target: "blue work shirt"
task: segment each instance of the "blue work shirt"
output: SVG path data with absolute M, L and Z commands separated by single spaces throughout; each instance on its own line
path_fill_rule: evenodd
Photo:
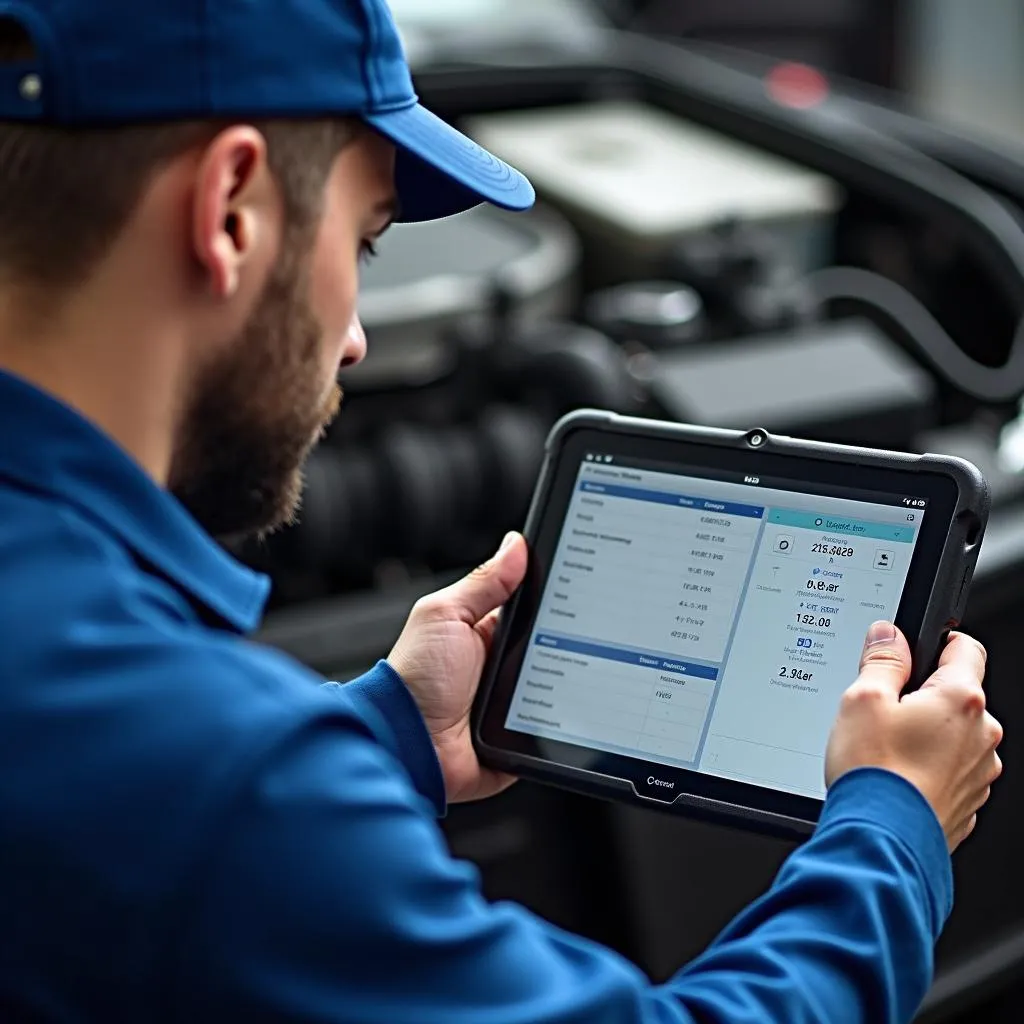
M 534 1024 L 906 1022 L 931 982 L 933 945 L 950 910 L 952 885 L 947 845 L 935 816 L 913 786 L 877 769 L 853 772 L 833 787 L 816 835 L 788 860 L 768 894 L 741 914 L 708 950 L 665 985 L 653 986 L 636 967 L 603 947 L 555 928 L 516 905 L 492 905 L 483 898 L 476 869 L 450 856 L 436 820 L 444 809 L 443 781 L 429 736 L 408 690 L 385 662 L 347 686 L 328 685 L 294 661 L 247 638 L 260 619 L 268 582 L 235 562 L 114 443 L 65 405 L 0 372 L 0 961 L 0 1020 L 7 1022 L 369 1022 L 376 1024 Z

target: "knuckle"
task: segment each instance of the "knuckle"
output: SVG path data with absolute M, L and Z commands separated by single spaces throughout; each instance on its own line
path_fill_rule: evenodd
M 943 692 L 945 696 L 955 707 L 972 716 L 979 716 L 985 711 L 986 705 L 985 693 L 980 686 L 973 678 L 958 673 L 946 675 L 943 686 Z
M 862 680 L 848 688 L 843 695 L 841 702 L 844 707 L 852 710 L 864 707 L 872 707 L 880 703 L 883 693 L 882 688 L 873 681 Z
M 978 687 L 964 686 L 962 692 L 961 699 L 963 710 L 972 715 L 981 715 L 986 710 L 986 698 L 984 692 Z

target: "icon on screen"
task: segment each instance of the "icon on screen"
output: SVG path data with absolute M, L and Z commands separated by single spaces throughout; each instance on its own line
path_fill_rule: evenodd
M 812 648 L 812 640 L 813 639 L 809 638 L 802 637 L 797 639 L 797 648 Z
M 892 568 L 894 561 L 894 552 L 887 550 L 881 549 L 876 552 L 874 563 L 874 569 L 888 570 Z
M 823 524 L 823 519 L 819 518 L 815 519 L 815 526 L 820 528 Z
M 792 552 L 794 541 L 793 536 L 781 535 L 775 540 L 774 551 L 778 553 L 788 554 Z

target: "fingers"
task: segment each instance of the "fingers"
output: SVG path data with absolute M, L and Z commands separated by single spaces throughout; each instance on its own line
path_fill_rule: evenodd
M 519 533 L 510 533 L 495 556 L 464 578 L 435 595 L 432 603 L 454 610 L 456 617 L 471 625 L 475 625 L 492 611 L 499 608 L 507 601 L 522 582 L 526 572 L 528 560 L 527 545 Z
M 973 832 L 977 822 L 977 815 L 985 806 L 991 797 L 992 787 L 1002 774 L 1003 766 L 1001 760 L 995 750 L 991 749 L 980 760 L 967 779 L 965 798 L 961 804 L 962 824 L 949 835 L 951 851 L 956 849 Z M 1001 735 L 1001 727 L 992 719 L 993 723 Z
M 484 641 L 485 648 L 489 651 L 493 640 L 494 634 L 500 618 L 500 609 L 495 609 L 478 622 L 475 627 L 476 631 Z
M 980 760 L 969 776 L 967 782 L 969 790 L 974 793 L 981 793 L 987 791 L 1000 778 L 1003 768 L 1001 760 L 996 752 L 989 750 Z
M 972 793 L 969 801 L 964 809 L 962 823 L 960 827 L 954 831 L 951 837 L 950 850 L 955 850 L 965 839 L 969 837 L 976 827 L 978 814 L 989 801 L 991 794 L 991 785 L 985 785 Z
M 1002 742 L 1004 734 L 1003 725 L 993 716 L 986 711 L 985 720 L 986 736 L 993 750 L 999 747 Z
M 869 630 L 861 660 L 860 673 L 855 684 L 860 689 L 883 689 L 898 697 L 910 678 L 912 659 L 908 643 L 902 633 L 891 623 L 877 621 Z
M 984 675 L 987 663 L 987 652 L 984 646 L 978 641 L 964 633 L 951 632 L 939 660 L 939 667 L 944 667 L 948 665 L 955 665 L 966 668 L 979 677 Z
M 959 709 L 976 717 L 985 713 L 986 701 L 983 685 L 987 661 L 987 652 L 981 644 L 965 634 L 952 633 L 941 655 L 937 669 L 922 685 L 921 689 L 924 693 L 937 692 Z
M 941 685 L 945 683 L 960 683 L 977 687 L 981 686 L 985 675 L 987 663 L 987 652 L 983 645 L 971 637 L 961 633 L 951 633 L 940 657 L 938 667 L 925 685 Z
M 949 844 L 950 852 L 954 852 L 974 831 L 977 823 L 977 813 L 970 816 L 965 822 L 954 831 L 953 835 L 949 837 Z

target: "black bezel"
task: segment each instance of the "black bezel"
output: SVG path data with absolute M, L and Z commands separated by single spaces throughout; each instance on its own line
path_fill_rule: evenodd
M 958 623 L 987 517 L 987 491 L 978 471 L 962 460 L 902 455 L 773 437 L 765 431 L 718 431 L 588 412 L 574 413 L 556 426 L 549 440 L 548 455 L 525 531 L 531 554 L 526 580 L 503 613 L 474 713 L 474 737 L 481 759 L 494 767 L 602 796 L 644 802 L 685 813 L 787 832 L 809 832 L 821 811 L 822 801 L 679 768 L 507 730 L 504 725 L 543 589 L 581 462 L 587 452 L 599 451 L 617 458 L 651 460 L 672 465 L 691 475 L 700 467 L 845 488 L 925 498 L 928 504 L 896 619 L 915 652 L 915 684 L 934 666 L 944 634 Z M 645 781 L 653 775 L 675 785 L 651 787 Z M 754 433 L 762 435 L 756 445 L 749 442 Z

